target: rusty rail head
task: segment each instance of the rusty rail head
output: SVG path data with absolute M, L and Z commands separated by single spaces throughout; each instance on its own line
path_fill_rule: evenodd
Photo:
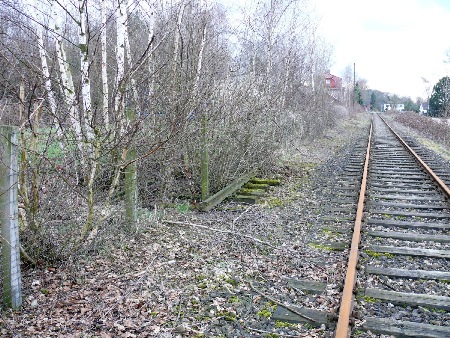
M 420 164 L 424 169 L 430 176 L 438 185 L 446 195 L 447 198 L 450 198 L 450 189 L 434 172 L 420 157 L 393 129 L 381 116 L 379 116 L 381 119 L 402 144 L 414 157 Z
M 369 162 L 373 127 L 373 116 L 372 116 L 366 153 L 363 175 L 356 216 L 352 240 L 348 262 L 346 275 L 339 313 L 338 323 L 337 324 L 335 334 L 335 338 L 347 338 L 350 334 L 349 326 L 350 322 L 350 318 L 353 308 L 353 292 L 356 281 L 356 267 L 358 259 L 358 248 L 360 240 L 361 227 L 366 189 Z

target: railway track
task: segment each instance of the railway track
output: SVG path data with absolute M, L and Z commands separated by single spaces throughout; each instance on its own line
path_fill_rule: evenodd
M 279 306 L 271 319 L 311 324 L 316 327 L 325 327 L 324 335 L 338 338 L 357 337 L 430 337 L 439 338 L 450 337 L 450 189 L 450 167 L 430 151 L 426 150 L 409 137 L 402 139 L 378 115 L 374 115 L 370 131 L 369 142 L 362 138 L 353 148 L 346 161 L 339 167 L 338 178 L 330 177 L 329 181 L 323 182 L 324 193 L 330 202 L 322 208 L 322 215 L 315 225 L 315 232 L 310 242 L 313 247 L 328 251 L 327 266 L 347 266 L 347 271 L 330 271 L 326 280 L 322 282 L 301 279 L 290 282 L 289 286 L 308 295 L 340 295 L 340 305 L 327 308 L 319 304 L 312 308 L 302 302 L 293 309 Z M 336 282 L 336 278 L 343 280 L 345 275 L 345 281 L 343 286 Z
M 356 216 L 348 267 L 335 335 L 339 338 L 351 336 L 362 337 L 382 334 L 405 337 L 450 337 L 450 192 L 447 186 L 450 180 L 450 169 L 445 167 L 428 152 L 409 139 L 401 140 L 377 114 L 373 121 L 372 139 L 367 149 L 367 161 L 362 179 L 362 186 Z M 348 193 L 348 210 L 354 213 L 354 201 Z M 347 177 L 357 179 L 359 172 L 355 166 L 355 174 Z M 347 189 L 353 189 L 354 183 L 346 182 Z

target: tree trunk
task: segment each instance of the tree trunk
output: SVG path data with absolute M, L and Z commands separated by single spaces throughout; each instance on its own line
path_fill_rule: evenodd
M 201 167 L 201 189 L 202 201 L 206 200 L 209 196 L 210 192 L 209 191 L 209 154 L 208 150 L 207 129 L 207 117 L 204 113 L 202 116 L 202 144 Z
M 125 88 L 124 78 L 125 72 L 125 39 L 127 19 L 126 10 L 122 0 L 118 0 L 118 7 L 116 11 L 116 31 L 117 37 L 116 54 L 117 68 L 116 83 L 116 88 L 117 92 L 115 98 L 114 110 L 116 115 L 116 119 L 118 126 L 119 135 L 123 135 L 124 131 L 123 120 L 124 120 Z
M 137 199 L 138 195 L 137 182 L 137 168 L 135 160 L 136 160 L 136 150 L 133 145 L 131 145 L 127 152 L 126 163 L 130 163 L 124 169 L 125 206 L 126 210 L 126 217 L 128 225 L 133 225 L 137 219 Z M 131 109 L 127 109 L 126 114 L 127 119 L 129 123 L 133 123 L 136 119 L 136 115 L 135 111 Z
M 185 8 L 187 4 L 186 0 L 182 0 L 178 14 L 177 20 L 177 24 L 175 29 L 174 46 L 173 54 L 172 67 L 172 76 L 174 82 L 175 78 L 177 68 L 177 64 L 181 34 L 180 30 Z
M 61 80 L 62 92 L 64 96 L 64 101 L 68 109 L 70 124 L 73 129 L 77 142 L 77 147 L 81 155 L 80 158 L 82 168 L 85 169 L 85 162 L 82 155 L 84 152 L 84 145 L 81 124 L 79 119 L 76 95 L 72 77 L 63 42 L 61 28 L 62 22 L 61 17 L 54 4 L 54 0 L 50 0 L 50 4 L 52 13 L 52 18 L 56 52 Z
M 92 115 L 91 92 L 89 73 L 89 67 L 87 27 L 87 0 L 79 0 L 79 10 L 80 14 L 79 31 L 80 64 L 81 64 L 80 70 L 81 74 L 81 86 L 82 108 L 80 112 L 82 117 L 81 120 L 87 140 L 90 152 L 93 152 L 91 142 L 93 141 L 94 135 L 93 130 L 91 126 L 92 122 Z
M 102 27 L 101 36 L 101 52 L 102 56 L 101 60 L 102 88 L 102 102 L 103 120 L 107 133 L 110 129 L 109 122 L 109 91 L 108 86 L 107 63 L 107 28 L 106 30 L 107 23 L 106 6 L 107 0 L 102 0 L 101 15 L 101 23 Z

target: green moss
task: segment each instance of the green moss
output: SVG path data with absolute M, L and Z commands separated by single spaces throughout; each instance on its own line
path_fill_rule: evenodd
M 198 282 L 197 287 L 200 289 L 205 289 L 207 288 L 207 284 L 203 282 L 199 283 Z
M 226 282 L 232 285 L 233 286 L 237 286 L 238 284 L 238 283 L 235 279 L 231 278 L 226 278 L 225 281 Z
M 340 234 L 339 232 L 333 231 L 329 229 L 323 229 L 322 232 L 329 237 L 334 238 L 339 236 Z
M 190 209 L 190 204 L 188 203 L 181 203 L 176 205 L 176 209 L 181 213 L 184 213 L 189 211 Z
M 260 184 L 246 183 L 243 188 L 250 189 L 257 189 L 264 190 L 268 189 L 268 185 L 266 184 Z
M 79 44 L 80 51 L 84 54 L 88 53 L 87 52 L 87 45 L 85 44 Z
M 272 316 L 272 312 L 266 309 L 259 310 L 257 314 L 261 317 L 263 317 L 267 319 L 271 317 Z
M 304 325 L 302 326 L 309 330 L 311 330 L 315 328 L 314 325 L 313 325 L 310 323 L 305 323 L 301 324 Z
M 206 276 L 202 274 L 199 275 L 195 277 L 197 281 L 200 281 L 206 278 Z
M 50 293 L 48 289 L 42 288 L 40 289 L 41 293 L 42 293 L 46 295 L 48 295 Z
M 234 320 L 235 322 L 237 318 L 236 314 L 225 310 L 217 312 L 217 315 L 224 318 L 225 320 L 233 322 Z
M 274 186 L 280 185 L 281 181 L 278 179 L 269 179 L 257 178 L 255 177 L 250 180 L 250 183 L 257 184 L 263 184 L 267 185 Z
M 377 252 L 370 250 L 365 250 L 365 252 L 368 256 L 376 258 L 382 257 L 383 256 L 389 258 L 393 258 L 394 256 L 394 254 L 388 253 L 383 253 Z
M 360 336 L 364 334 L 365 332 L 361 330 L 356 328 L 353 333 L 353 335 L 357 337 L 358 336 Z
M 437 313 L 443 314 L 447 313 L 447 310 L 443 309 L 435 308 L 433 308 L 425 307 L 432 312 Z
M 280 198 L 276 198 L 275 197 L 271 198 L 268 198 L 266 201 L 266 202 L 269 207 L 270 208 L 279 207 L 283 205 L 284 204 L 282 200 Z
M 281 321 L 275 321 L 275 327 L 278 328 L 290 328 L 297 327 L 297 324 L 290 323 Z
M 268 301 L 264 306 L 257 314 L 261 317 L 268 319 L 270 318 L 275 311 L 277 307 L 277 305 L 272 302 Z
M 240 302 L 239 301 L 239 297 L 235 296 L 231 296 L 228 298 L 228 302 L 232 304 Z
M 370 250 L 365 250 L 365 252 L 368 256 L 377 258 L 382 256 L 382 253 L 377 252 Z
M 323 244 L 313 243 L 308 243 L 308 245 L 314 248 L 322 250 L 331 251 L 336 251 L 334 250 L 338 251 L 334 248 Z
M 375 298 L 367 296 L 363 296 L 362 299 L 367 303 L 374 303 L 378 301 Z
M 239 196 L 240 195 L 246 195 L 257 196 L 261 196 L 265 195 L 265 190 L 261 189 L 255 189 L 243 188 L 238 191 Z
M 274 333 L 267 333 L 263 335 L 265 336 L 263 337 L 272 338 L 277 338 L 280 336 Z

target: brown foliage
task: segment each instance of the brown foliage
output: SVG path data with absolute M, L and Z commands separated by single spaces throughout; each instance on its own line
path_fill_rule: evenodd
M 404 113 L 396 115 L 395 120 L 400 123 L 413 129 L 436 142 L 450 147 L 450 126 L 444 123 L 435 122 L 432 118 L 414 113 Z

